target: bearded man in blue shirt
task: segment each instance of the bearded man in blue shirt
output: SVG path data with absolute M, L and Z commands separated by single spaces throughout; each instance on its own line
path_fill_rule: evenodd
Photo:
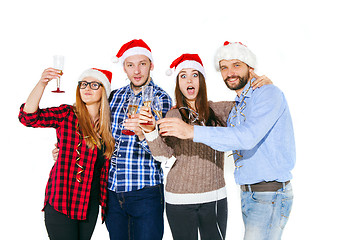
M 143 133 L 140 128 L 138 114 L 133 115 L 128 119 L 127 112 L 130 99 L 136 98 L 140 101 L 138 109 L 144 103 L 143 88 L 151 86 L 153 90 L 153 95 L 159 97 L 161 104 L 163 117 L 172 105 L 171 98 L 165 91 L 155 84 L 150 76 L 150 72 L 154 67 L 151 50 L 143 40 L 139 39 L 135 39 L 122 46 L 113 60 L 120 63 L 130 81 L 128 85 L 112 92 L 109 100 L 111 112 L 112 132 L 115 139 L 115 148 L 110 164 L 108 184 L 108 209 L 106 217 L 106 224 L 111 240 L 162 240 L 164 228 L 163 212 L 164 208 L 163 175 L 160 164 L 152 156 Z M 130 130 L 136 134 L 129 135 L 124 130 Z
M 232 150 L 235 163 L 235 170 L 234 174 L 236 182 L 241 188 L 241 195 L 243 218 L 245 226 L 245 235 L 244 239 L 249 240 L 267 240 L 280 239 L 291 210 L 293 198 L 292 187 L 290 181 L 292 177 L 291 171 L 295 164 L 295 142 L 292 122 L 287 102 L 282 91 L 273 85 L 266 85 L 254 90 L 251 87 L 251 83 L 257 76 L 254 71 L 256 67 L 256 57 L 246 46 L 239 42 L 233 43 L 226 42 L 217 51 L 215 57 L 215 68 L 220 71 L 224 81 L 228 88 L 235 91 L 237 95 L 234 106 L 227 120 L 227 127 L 216 127 L 192 126 L 175 119 L 163 119 L 159 121 L 160 127 L 160 133 L 164 136 L 174 136 L 184 139 L 191 139 L 195 142 L 203 143 L 219 151 L 228 151 Z

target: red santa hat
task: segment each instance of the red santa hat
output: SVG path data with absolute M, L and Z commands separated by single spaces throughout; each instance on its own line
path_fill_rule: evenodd
M 198 55 L 199 54 L 182 54 L 181 56 L 174 60 L 170 66 L 170 69 L 167 70 L 165 74 L 169 76 L 172 75 L 173 70 L 171 69 L 174 69 L 175 76 L 177 76 L 182 69 L 187 68 L 191 68 L 195 69 L 200 72 L 201 72 L 204 77 L 205 77 L 205 72 L 202 61 Z
M 112 60 L 114 63 L 118 63 L 119 61 L 122 65 L 124 61 L 127 57 L 135 55 L 143 55 L 147 56 L 153 63 L 153 60 L 151 50 L 147 44 L 141 39 L 135 39 L 126 43 L 121 47 L 116 56 L 114 56 Z
M 102 83 L 105 89 L 108 98 L 111 92 L 111 88 L 112 72 L 105 70 L 95 68 L 91 68 L 86 70 L 80 75 L 79 80 L 80 81 L 87 77 L 91 77 L 95 78 Z
M 245 63 L 249 66 L 255 69 L 257 63 L 255 54 L 250 51 L 247 46 L 243 44 L 240 42 L 235 42 L 229 43 L 231 42 L 226 41 L 223 46 L 219 47 L 215 55 L 214 61 L 216 70 L 219 71 L 220 69 L 219 62 L 222 60 L 228 60 L 237 59 Z

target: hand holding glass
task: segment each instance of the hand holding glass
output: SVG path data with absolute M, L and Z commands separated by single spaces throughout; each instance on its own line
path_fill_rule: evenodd
M 54 55 L 53 58 L 54 63 L 52 64 L 55 66 L 52 66 L 56 69 L 61 71 L 60 74 L 61 75 L 63 74 L 64 62 L 64 56 L 60 55 Z M 57 89 L 51 92 L 58 93 L 63 93 L 66 91 L 61 91 L 60 88 L 60 78 L 61 77 L 57 78 Z
M 132 96 L 129 100 L 127 112 L 129 116 L 130 119 L 132 114 L 133 116 L 136 113 L 139 106 L 140 100 L 139 98 Z M 127 129 L 123 129 L 122 132 L 123 134 L 128 135 L 133 135 L 136 134 L 132 131 Z

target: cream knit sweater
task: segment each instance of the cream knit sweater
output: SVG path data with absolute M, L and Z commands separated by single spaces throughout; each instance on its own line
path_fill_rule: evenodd
M 156 129 L 153 132 L 145 134 L 145 136 L 153 156 L 157 161 L 175 161 L 170 170 L 166 179 L 165 194 L 165 202 L 172 204 L 192 204 L 208 202 L 222 199 L 226 197 L 226 193 L 224 175 L 224 153 L 216 151 L 206 145 L 199 143 L 195 143 L 191 140 L 184 140 L 173 137 L 160 137 Z M 209 102 L 211 107 L 215 113 L 217 117 L 225 122 L 233 106 L 233 102 Z M 166 117 L 177 118 L 181 119 L 181 115 L 178 109 L 172 109 L 167 113 Z

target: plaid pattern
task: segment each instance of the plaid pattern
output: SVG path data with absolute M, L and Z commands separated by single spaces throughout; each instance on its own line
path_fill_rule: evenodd
M 111 161 L 109 173 L 109 184 L 108 189 L 117 192 L 128 192 L 144 188 L 146 186 L 152 186 L 163 183 L 163 179 L 160 162 L 154 160 L 152 156 L 149 148 L 145 139 L 140 142 L 136 135 L 130 136 L 122 134 L 123 126 L 123 121 L 127 118 L 126 113 L 128 105 L 128 100 L 131 95 L 135 95 L 129 84 L 124 87 L 117 90 L 113 91 L 110 103 L 111 112 L 112 132 L 115 139 L 115 149 Z M 162 89 L 156 85 L 155 85 L 151 79 L 149 85 L 153 87 L 154 95 L 159 96 L 162 103 L 162 107 L 163 117 L 166 113 L 171 108 L 172 104 L 170 96 Z M 141 92 L 136 96 L 141 99 L 140 106 L 142 105 L 142 94 Z
M 31 127 L 47 128 L 51 127 L 56 129 L 56 131 L 59 147 L 59 156 L 50 172 L 49 179 L 46 188 L 44 207 L 47 202 L 56 210 L 68 216 L 69 218 L 79 220 L 85 220 L 87 213 L 94 167 L 97 157 L 97 147 L 93 150 L 87 148 L 85 142 L 77 128 L 78 124 L 78 120 L 73 110 L 73 107 L 69 105 L 62 105 L 59 107 L 40 109 L 34 113 L 26 113 L 23 111 L 24 103 L 20 109 L 19 118 L 20 122 L 26 126 Z M 107 182 L 109 163 L 107 158 L 101 171 L 100 182 L 100 204 L 102 208 L 102 220 L 104 221 L 106 207 L 107 193 Z M 80 156 L 77 162 L 83 169 L 83 171 L 76 163 L 76 159 Z M 77 177 L 81 177 L 81 181 L 77 181 Z M 78 176 L 77 175 L 78 172 L 82 172 Z

